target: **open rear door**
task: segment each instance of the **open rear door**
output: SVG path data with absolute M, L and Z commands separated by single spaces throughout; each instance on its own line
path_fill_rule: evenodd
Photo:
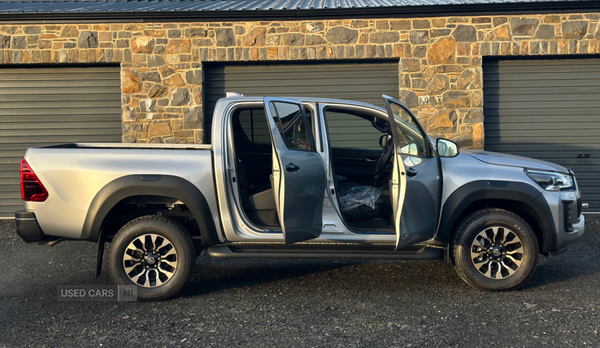
M 432 238 L 437 226 L 441 193 L 441 176 L 439 162 L 432 154 L 428 139 L 426 134 L 413 114 L 399 101 L 384 94 L 384 99 L 390 120 L 394 142 L 394 155 L 392 177 L 390 184 L 390 193 L 396 236 L 396 249 L 400 249 Z
M 265 97 L 264 101 L 272 142 L 273 168 L 271 181 L 279 219 L 286 243 L 294 243 L 319 237 L 322 230 L 322 211 L 326 180 L 325 167 L 323 161 L 316 151 L 315 143 L 308 118 L 301 102 L 291 99 Z

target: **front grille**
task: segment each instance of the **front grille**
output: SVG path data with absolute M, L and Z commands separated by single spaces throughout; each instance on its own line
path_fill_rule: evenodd
M 581 217 L 582 209 L 582 198 L 580 197 L 577 201 L 577 217 L 578 219 L 580 215 Z

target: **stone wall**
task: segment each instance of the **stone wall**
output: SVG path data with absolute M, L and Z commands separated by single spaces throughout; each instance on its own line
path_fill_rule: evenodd
M 225 61 L 274 61 L 362 59 L 390 58 L 399 60 L 399 94 L 401 99 L 412 108 L 430 134 L 454 139 L 466 147 L 483 148 L 483 119 L 482 56 L 524 56 L 592 54 L 600 51 L 599 13 L 508 16 L 452 17 L 401 19 L 196 23 L 103 24 L 0 25 L 0 64 L 16 64 L 121 63 L 123 142 L 201 143 L 203 137 L 202 62 Z

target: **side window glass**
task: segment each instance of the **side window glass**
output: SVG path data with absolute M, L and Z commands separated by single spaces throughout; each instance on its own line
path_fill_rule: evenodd
M 270 144 L 271 140 L 264 109 L 252 109 L 242 110 L 239 115 L 239 120 L 243 131 L 250 142 L 257 144 Z
M 273 102 L 270 104 L 271 112 L 273 115 L 288 149 L 306 150 L 309 151 L 313 150 L 311 143 L 311 139 L 308 132 L 310 131 L 309 127 L 306 122 L 303 112 L 299 105 L 290 103 L 280 102 Z
M 368 149 L 376 149 L 381 150 L 379 143 L 381 136 L 385 134 L 373 126 L 371 120 L 352 114 L 337 110 L 326 109 L 325 114 L 328 127 L 329 137 L 329 141 L 332 148 Z
M 418 156 L 425 156 L 427 153 L 427 143 L 422 134 L 417 124 L 416 125 L 407 110 L 396 104 L 392 103 L 390 105 L 394 117 L 398 135 L 399 135 L 400 153 Z

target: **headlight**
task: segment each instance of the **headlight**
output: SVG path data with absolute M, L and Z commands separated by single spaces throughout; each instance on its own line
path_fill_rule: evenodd
M 570 175 L 553 172 L 549 172 L 534 170 L 525 170 L 526 174 L 543 188 L 549 191 L 560 191 L 561 189 L 565 189 L 573 187 L 573 180 Z

